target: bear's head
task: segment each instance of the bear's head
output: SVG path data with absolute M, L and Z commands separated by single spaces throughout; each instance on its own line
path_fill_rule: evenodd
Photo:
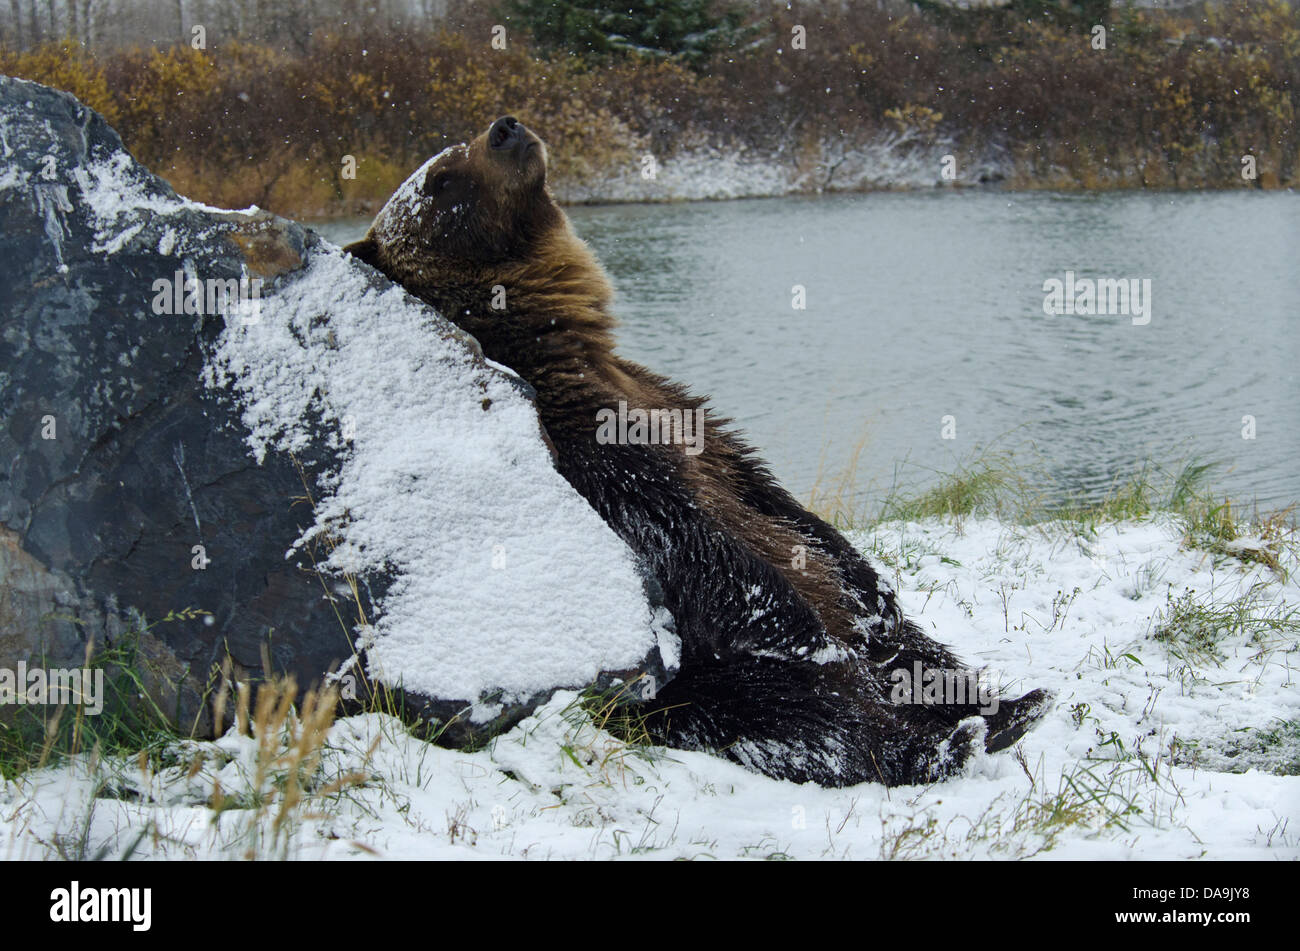
M 504 116 L 468 144 L 450 147 L 424 164 L 401 185 L 377 215 L 365 238 L 344 249 L 384 273 L 388 278 L 438 308 L 448 318 L 476 336 L 489 356 L 508 363 L 517 345 L 525 337 L 535 350 L 541 333 L 559 347 L 563 331 L 582 331 L 580 342 L 587 348 L 608 349 L 607 329 L 613 324 L 605 309 L 613 290 L 587 247 L 575 234 L 547 188 L 547 150 L 541 139 L 512 116 Z
M 392 280 L 407 287 L 474 284 L 483 278 L 493 277 L 512 264 L 535 257 L 537 247 L 549 233 L 564 226 L 564 217 L 546 188 L 547 154 L 543 141 L 511 115 L 500 118 L 470 143 L 449 147 L 425 163 L 401 185 L 377 215 L 365 238 L 344 249 L 385 273 Z

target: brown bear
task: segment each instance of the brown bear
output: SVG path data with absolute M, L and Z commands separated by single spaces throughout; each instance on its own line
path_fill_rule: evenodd
M 733 430 L 687 389 L 614 354 L 611 282 L 546 188 L 547 150 L 540 138 L 507 115 L 470 143 L 447 149 L 417 170 L 381 209 L 365 238 L 346 248 L 476 337 L 487 357 L 512 369 L 534 388 L 538 410 L 564 476 L 634 551 L 660 588 L 681 640 L 680 671 L 640 712 L 652 737 L 672 747 L 711 750 L 774 777 L 839 787 L 869 780 L 902 785 L 939 779 L 956 771 L 980 744 L 992 752 L 1014 743 L 1043 711 L 1048 696 L 1040 690 L 1001 704 L 927 688 L 971 674 L 949 651 L 902 617 L 894 593 L 859 552 L 829 525 L 800 506 Z M 924 670 L 925 695 L 912 680 Z

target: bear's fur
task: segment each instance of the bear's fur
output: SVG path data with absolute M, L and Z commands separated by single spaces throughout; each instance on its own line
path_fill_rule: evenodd
M 596 437 L 601 410 L 705 410 L 706 402 L 683 387 L 614 354 L 610 281 L 546 189 L 546 146 L 512 117 L 504 117 L 469 144 L 449 148 L 420 168 L 391 198 L 362 240 L 347 248 L 476 337 L 487 357 L 513 369 L 535 389 L 538 412 L 556 451 L 559 471 L 636 553 L 661 588 L 682 643 L 681 670 L 643 710 L 652 736 L 674 747 L 712 750 L 773 777 L 838 786 L 867 781 L 900 784 L 937 780 L 956 771 L 980 744 L 991 752 L 1012 744 L 1042 711 L 1048 696 L 1037 690 L 981 719 L 976 704 L 892 703 L 895 670 L 963 670 L 956 657 L 902 617 L 893 592 L 860 553 L 829 525 L 800 506 L 721 418 L 705 415 L 702 453 L 687 453 L 682 445 L 610 444 Z

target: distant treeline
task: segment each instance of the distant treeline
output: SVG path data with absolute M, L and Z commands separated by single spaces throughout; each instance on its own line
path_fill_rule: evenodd
M 275 44 L 234 39 L 160 47 L 99 49 L 64 40 L 25 49 L 0 46 L 0 71 L 67 89 L 110 119 L 135 155 L 192 198 L 230 207 L 254 203 L 294 217 L 372 212 L 416 165 L 448 144 L 466 140 L 506 110 L 520 115 L 552 144 L 554 176 L 563 184 L 637 169 L 647 154 L 664 163 L 685 151 L 714 148 L 784 165 L 821 164 L 883 140 L 906 148 L 928 143 L 961 156 L 992 157 L 1012 188 L 1234 187 L 1294 185 L 1300 172 L 1296 112 L 1300 73 L 1300 6 L 1277 0 L 1211 5 L 1194 13 L 1105 7 L 1099 24 L 1086 4 L 1053 4 L 1060 15 L 1038 16 L 1020 0 L 992 9 L 922 11 L 864 0 L 762 4 L 746 8 L 705 3 L 720 29 L 694 30 L 689 0 L 673 29 L 689 29 L 690 56 L 616 36 L 618 49 L 565 49 L 562 37 L 529 35 L 529 0 L 497 4 L 439 3 L 438 17 L 411 16 L 400 31 L 348 20 Z M 599 20 L 569 21 L 588 31 Z

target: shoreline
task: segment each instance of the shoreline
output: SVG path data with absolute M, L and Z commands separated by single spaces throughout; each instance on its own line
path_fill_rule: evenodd
M 557 203 L 566 208 L 585 208 L 723 203 L 736 201 L 798 199 L 814 200 L 839 196 L 938 193 L 1056 194 L 1070 197 L 1122 193 L 1146 194 L 1265 193 L 1297 193 L 1297 186 L 1289 184 L 1255 184 L 1236 186 L 1109 185 L 1101 188 L 1063 182 L 1040 185 L 1010 184 L 1006 181 L 988 182 L 956 182 L 925 184 L 870 185 L 861 187 L 779 191 L 727 194 L 641 196 L 637 197 L 604 195 L 576 198 L 556 194 Z M 310 213 L 273 211 L 279 215 L 310 225 L 374 217 L 384 203 L 369 201 L 365 209 L 316 210 Z

